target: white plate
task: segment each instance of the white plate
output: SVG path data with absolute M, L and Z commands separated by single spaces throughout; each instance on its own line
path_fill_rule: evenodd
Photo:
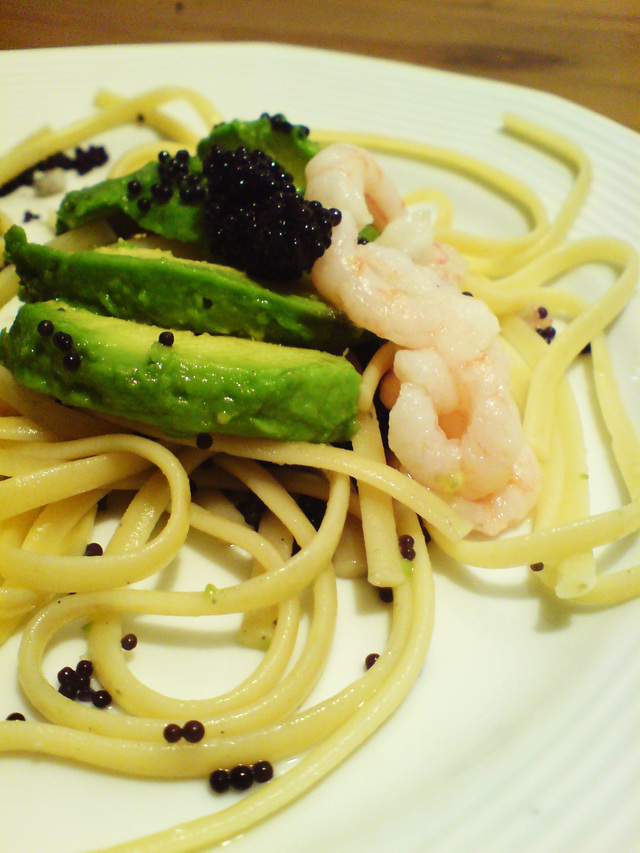
M 526 569 L 497 573 L 439 574 L 436 580 L 437 616 L 434 640 L 425 668 L 408 699 L 392 719 L 340 769 L 287 811 L 232 844 L 234 851 L 422 851 L 491 851 L 607 853 L 640 849 L 640 601 L 599 613 L 569 613 L 546 605 L 529 589 Z M 266 110 L 312 126 L 362 130 L 411 137 L 479 157 L 531 183 L 553 215 L 571 181 L 567 171 L 545 155 L 500 134 L 501 115 L 508 110 L 562 132 L 584 146 L 594 165 L 594 185 L 570 237 L 609 233 L 640 245 L 640 137 L 628 129 L 563 100 L 526 89 L 406 65 L 326 52 L 261 44 L 194 44 L 165 46 L 82 48 L 0 53 L 2 149 L 47 122 L 58 126 L 89 113 L 95 89 L 104 86 L 126 94 L 165 84 L 193 86 L 211 98 L 226 117 L 252 118 Z M 217 806 L 204 783 L 141 782 L 70 767 L 48 759 L 1 757 L 0 819 L 3 849 L 70 853 L 123 840 L 210 812 Z M 474 187 L 436 172 L 389 163 L 404 190 L 427 178 L 456 196 L 461 225 L 488 232 L 520 227 L 503 203 L 490 202 Z M 637 296 L 614 329 L 614 360 L 632 413 L 640 423 L 640 309 Z M 361 655 L 381 641 L 380 624 L 365 619 L 367 636 L 349 602 L 338 636 L 345 675 L 361 672 Z M 0 716 L 23 706 L 12 667 L 15 641 L 0 652 Z M 606 457 L 592 449 L 596 461 L 602 460 L 601 476 L 592 475 L 597 508 L 613 505 L 616 486 L 606 474 Z M 640 557 L 637 541 L 608 555 L 621 565 L 633 565 Z M 198 689 L 194 670 L 169 658 L 167 665 L 183 671 L 182 687 Z M 138 663 L 152 665 L 160 650 L 151 643 L 149 653 L 137 649 Z M 602 270 L 590 269 L 577 282 L 596 287 Z M 122 133 L 104 135 L 110 145 L 122 144 Z M 63 656 L 63 646 L 51 658 L 52 673 Z M 16 204 L 30 206 L 25 191 Z

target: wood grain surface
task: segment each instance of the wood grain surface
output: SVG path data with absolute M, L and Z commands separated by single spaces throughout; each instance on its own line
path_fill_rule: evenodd
M 218 0 L 102 0 L 0 0 L 0 45 L 1 49 L 117 43 L 256 40 L 308 45 L 394 59 L 517 83 L 561 95 L 640 131 L 640 0 L 413 0 Z

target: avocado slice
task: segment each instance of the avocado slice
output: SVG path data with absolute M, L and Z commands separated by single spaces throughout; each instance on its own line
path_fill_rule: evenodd
M 25 230 L 13 225 L 5 235 L 6 259 L 15 264 L 21 283 L 21 297 L 26 303 L 58 298 L 105 315 L 176 329 L 244 337 L 295 346 L 303 346 L 340 352 L 362 338 L 362 331 L 350 322 L 346 316 L 318 298 L 313 288 L 302 280 L 290 284 L 265 287 L 234 268 L 221 265 L 175 258 L 169 251 L 137 249 L 134 242 L 121 242 L 115 251 L 104 249 L 68 253 L 46 246 L 27 242 Z
M 360 375 L 345 358 L 314 350 L 300 349 L 230 337 L 199 336 L 187 331 L 168 332 L 159 327 L 99 315 L 55 300 L 22 305 L 11 327 L 0 332 L 0 362 L 26 387 L 59 399 L 62 403 L 150 424 L 172 437 L 192 437 L 204 433 L 224 433 L 250 437 L 330 443 L 348 440 L 356 430 Z
M 234 150 L 240 147 L 263 151 L 291 175 L 298 192 L 303 193 L 306 187 L 305 166 L 321 150 L 321 146 L 309 139 L 309 130 L 306 126 L 290 124 L 282 114 L 270 115 L 265 113 L 256 121 L 244 121 L 237 119 L 216 125 L 209 136 L 200 141 L 197 148 L 197 154 L 203 161 L 213 145 L 217 145 L 228 150 Z
M 203 210 L 201 204 L 183 202 L 177 192 L 171 198 L 141 206 L 139 201 L 152 199 L 152 188 L 161 184 L 158 161 L 151 161 L 131 174 L 117 178 L 108 179 L 92 186 L 67 193 L 61 203 L 57 213 L 56 232 L 60 234 L 91 221 L 103 218 L 108 220 L 119 234 L 131 234 L 140 229 L 187 243 L 205 244 Z M 194 172 L 201 171 L 202 165 L 198 157 L 190 157 L 189 169 Z M 133 194 L 129 188 L 132 182 L 139 185 L 139 190 Z
M 57 214 L 56 230 L 59 234 L 97 218 L 107 218 L 119 233 L 133 232 L 133 223 L 148 231 L 167 237 L 190 243 L 206 244 L 202 202 L 198 200 L 184 202 L 177 191 L 169 199 L 153 200 L 149 206 L 139 203 L 153 198 L 152 188 L 162 183 L 158 161 L 152 161 L 131 174 L 118 178 L 108 179 L 93 186 L 68 193 L 62 201 Z M 281 116 L 264 115 L 256 121 L 235 120 L 217 125 L 208 136 L 200 141 L 196 155 L 185 160 L 185 172 L 202 174 L 202 162 L 214 144 L 231 151 L 243 146 L 264 151 L 292 176 L 296 188 L 301 194 L 305 187 L 305 165 L 321 148 L 308 139 L 308 129 L 300 125 L 291 125 Z M 139 185 L 139 190 L 132 194 L 129 188 L 132 181 Z

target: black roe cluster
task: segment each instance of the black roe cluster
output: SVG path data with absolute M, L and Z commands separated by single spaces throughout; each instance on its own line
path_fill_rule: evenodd
M 66 171 L 74 170 L 80 175 L 84 175 L 107 162 L 108 158 L 106 150 L 101 146 L 90 146 L 85 149 L 77 147 L 73 155 L 69 155 L 63 152 L 58 152 L 47 157 L 0 186 L 0 197 L 5 197 L 22 186 L 29 186 L 33 185 L 36 173 L 49 171 L 55 168 L 61 168 Z
M 112 698 L 109 692 L 103 689 L 94 689 L 91 684 L 91 677 L 94 669 L 91 661 L 82 659 L 75 668 L 64 666 L 58 673 L 58 692 L 66 698 L 86 702 L 91 702 L 96 708 L 105 708 L 111 704 Z
M 339 223 L 341 214 L 337 209 L 325 209 L 319 202 L 306 200 L 297 193 L 292 177 L 264 152 L 243 147 L 230 151 L 213 145 L 203 162 L 203 173 L 206 179 L 206 195 L 204 203 L 204 222 L 211 253 L 231 266 L 244 270 L 253 277 L 284 281 L 296 279 L 309 270 L 330 244 L 332 227 Z
M 232 788 L 239 791 L 247 790 L 256 782 L 262 784 L 270 780 L 273 776 L 273 768 L 270 762 L 262 760 L 250 766 L 240 764 L 230 770 L 222 769 L 215 770 L 210 774 L 209 781 L 210 786 L 214 792 L 221 794 Z

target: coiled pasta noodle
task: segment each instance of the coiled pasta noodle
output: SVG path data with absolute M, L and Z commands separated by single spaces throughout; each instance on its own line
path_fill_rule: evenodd
M 469 288 L 500 317 L 503 342 L 514 360 L 513 392 L 523 412 L 525 429 L 544 465 L 544 487 L 529 530 L 494 540 L 469 536 L 470 526 L 447 503 L 388 463 L 374 404 L 377 387 L 391 366 L 397 347 L 383 343 L 363 372 L 359 409 L 360 427 L 351 449 L 217 436 L 206 452 L 143 427 L 73 410 L 19 387 L 7 371 L 0 368 L 0 639 L 23 627 L 17 671 L 26 698 L 48 722 L 0 723 L 0 752 L 43 753 L 117 773 L 166 778 L 205 777 L 212 769 L 267 758 L 274 762 L 302 755 L 297 765 L 244 799 L 219 812 L 109 849 L 121 851 L 193 851 L 230 839 L 287 805 L 339 764 L 391 714 L 412 687 L 428 649 L 433 626 L 433 580 L 424 529 L 446 554 L 463 564 L 493 569 L 538 564 L 539 587 L 576 606 L 609 606 L 640 594 L 640 567 L 601 572 L 593 549 L 637 533 L 640 526 L 640 443 L 617 390 L 604 332 L 629 300 L 637 278 L 637 253 L 619 240 L 599 238 L 561 244 L 589 188 L 590 163 L 571 141 L 513 116 L 505 116 L 505 130 L 568 164 L 576 176 L 572 188 L 552 223 L 532 188 L 460 153 L 378 136 L 314 132 L 319 143 L 345 138 L 372 149 L 452 169 L 492 188 L 524 212 L 531 227 L 522 237 L 486 238 L 456 230 L 450 199 L 428 190 L 416 190 L 406 201 L 436 204 L 436 238 L 457 247 L 470 260 Z M 240 639 L 261 649 L 255 670 L 220 695 L 196 699 L 175 697 L 148 686 L 130 670 L 119 642 L 127 619 L 154 616 L 197 622 L 226 614 L 242 615 Z M 335 571 L 344 539 L 355 530 L 363 537 L 370 584 L 394 590 L 387 646 L 371 669 L 332 696 L 318 700 L 313 692 L 331 651 L 337 608 Z M 208 126 L 220 119 L 215 109 L 198 94 L 182 89 L 164 89 L 132 98 L 99 91 L 94 115 L 60 132 L 41 130 L 0 160 L 0 184 L 47 155 L 124 122 L 143 121 L 180 147 L 196 145 L 198 134 L 161 110 L 171 99 L 185 99 Z M 629 498 L 621 507 L 591 514 L 581 422 L 566 373 L 588 344 L 599 406 Z M 160 576 L 180 552 L 191 530 L 243 550 L 254 562 L 250 575 L 236 583 L 199 589 L 140 588 L 139 580 Z M 44 661 L 51 643 L 75 626 L 84 626 L 87 650 L 101 684 L 116 698 L 121 713 L 115 714 L 68 700 L 46 679 Z M 618 275 L 603 296 L 591 303 L 554 283 L 565 274 L 595 260 L 610 265 Z M 106 494 L 130 496 L 102 556 L 83 556 L 96 524 L 97 507 Z M 521 316 L 531 305 L 545 305 L 566 324 L 549 347 Z M 100 222 L 55 239 L 58 246 L 70 251 L 114 242 L 110 229 Z M 162 732 L 168 723 L 195 717 L 204 724 L 205 737 L 195 746 L 167 742 Z M 254 494 L 267 507 L 257 531 L 248 526 L 226 494 Z M 316 531 L 295 500 L 306 494 L 326 503 L 323 520 Z M 5 303 L 18 292 L 16 273 L 9 267 L 0 274 L 0 302 Z M 399 533 L 415 541 L 415 557 L 407 565 L 397 546 Z M 127 153 L 115 170 L 122 175 L 150 152 Z M 191 496 L 190 477 L 203 486 Z

